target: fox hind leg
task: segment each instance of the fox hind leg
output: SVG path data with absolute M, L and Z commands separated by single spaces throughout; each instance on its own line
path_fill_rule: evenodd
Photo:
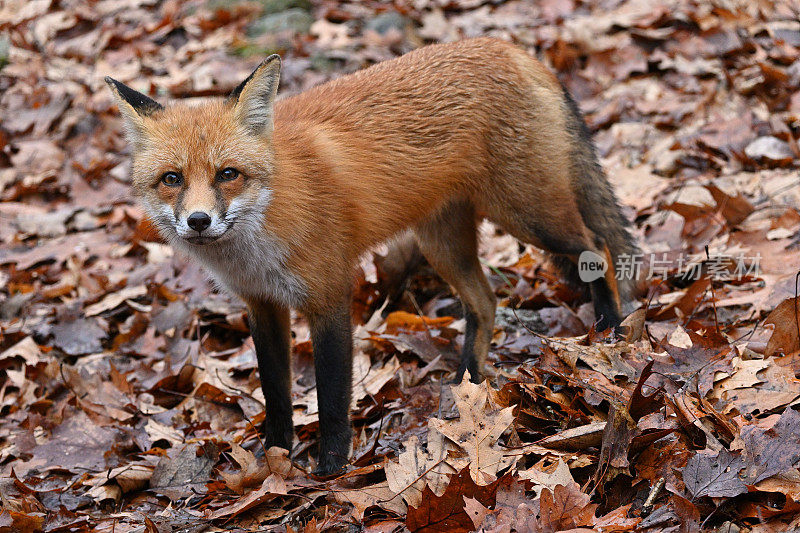
M 590 293 L 595 312 L 596 328 L 599 331 L 618 326 L 621 321 L 621 313 L 620 298 L 613 258 L 607 246 L 586 227 L 581 221 L 562 217 L 562 221 L 546 226 L 533 223 L 520 224 L 518 219 L 501 225 L 519 240 L 530 243 L 544 250 L 553 256 L 553 263 L 569 283 L 577 287 L 583 287 Z M 583 252 L 592 252 L 597 259 L 606 260 L 607 269 L 601 277 L 588 281 L 581 280 L 579 258 Z M 535 221 L 540 218 L 530 217 Z
M 603 246 L 603 252 L 607 267 L 603 276 L 589 283 L 595 312 L 596 321 L 596 328 L 599 332 L 611 328 L 615 328 L 620 325 L 622 319 L 621 314 L 621 304 L 618 283 L 616 277 L 616 270 L 613 258 L 607 246 Z
M 483 367 L 488 353 L 493 332 L 496 302 L 494 294 L 482 270 L 477 253 L 477 238 L 475 209 L 469 201 L 459 201 L 448 204 L 415 228 L 415 232 L 420 249 L 433 267 L 458 293 L 463 305 L 466 323 L 465 338 L 457 378 L 460 383 L 465 371 L 469 371 L 471 380 L 476 383 L 481 382 Z

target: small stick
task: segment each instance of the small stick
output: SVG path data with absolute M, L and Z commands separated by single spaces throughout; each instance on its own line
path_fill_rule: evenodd
M 655 485 L 653 485 L 649 494 L 641 510 L 640 516 L 645 517 L 649 515 L 653 511 L 654 503 L 659 494 L 663 488 L 665 484 L 665 478 L 661 476 L 658 480 Z

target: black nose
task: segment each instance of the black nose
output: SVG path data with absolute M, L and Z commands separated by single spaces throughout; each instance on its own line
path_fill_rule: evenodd
M 194 231 L 201 232 L 208 228 L 211 224 L 211 217 L 207 213 L 203 212 L 194 212 L 188 216 L 187 223 Z

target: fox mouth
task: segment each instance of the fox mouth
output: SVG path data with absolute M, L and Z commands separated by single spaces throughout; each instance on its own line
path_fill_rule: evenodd
M 185 240 L 193 244 L 198 245 L 203 245 L 208 244 L 217 240 L 220 236 L 212 236 L 197 235 L 185 237 Z

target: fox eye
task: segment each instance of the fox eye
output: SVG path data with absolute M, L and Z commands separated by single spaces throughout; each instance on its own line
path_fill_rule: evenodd
M 183 179 L 181 175 L 175 172 L 167 172 L 161 176 L 161 183 L 167 186 L 174 187 L 180 186 L 183 182 Z
M 218 180 L 223 181 L 231 181 L 237 178 L 240 174 L 240 172 L 234 168 L 228 167 L 220 171 L 217 176 Z

